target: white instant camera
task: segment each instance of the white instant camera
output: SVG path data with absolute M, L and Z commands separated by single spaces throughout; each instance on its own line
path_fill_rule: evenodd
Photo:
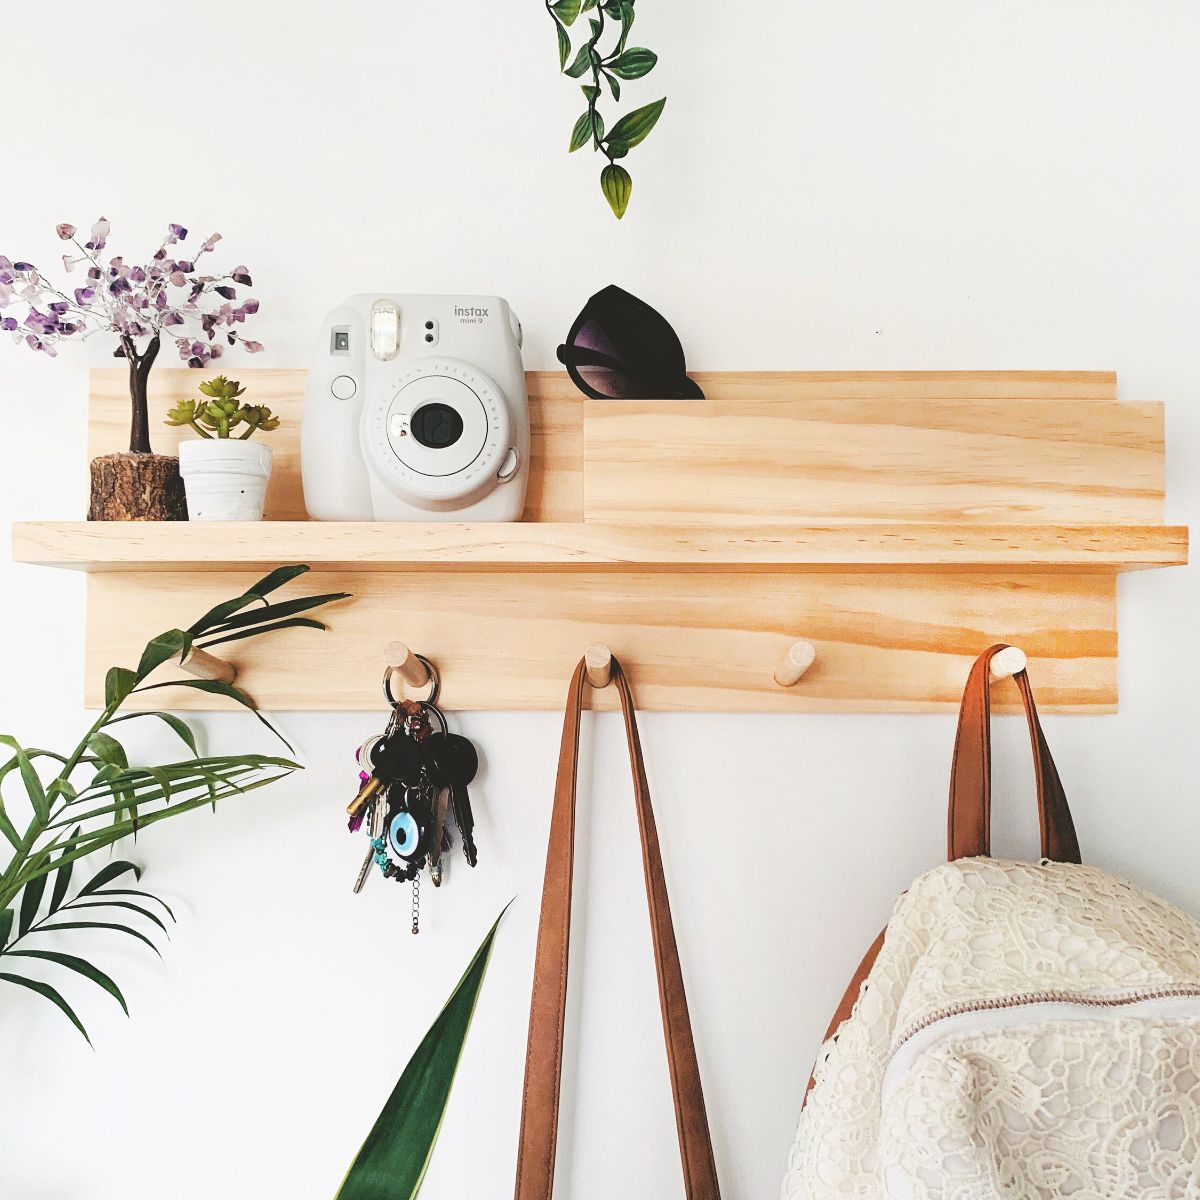
M 504 299 L 493 296 L 366 294 L 351 297 L 330 313 L 323 324 L 319 351 L 308 378 L 301 434 L 302 479 L 306 509 L 314 519 L 348 521 L 515 521 L 521 517 L 526 494 L 529 460 L 529 422 L 519 322 Z

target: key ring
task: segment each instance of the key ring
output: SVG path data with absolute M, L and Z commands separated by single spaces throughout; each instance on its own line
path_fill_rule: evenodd
M 440 688 L 440 678 L 437 670 L 431 661 L 421 654 L 414 654 L 415 658 L 424 665 L 428 672 L 431 684 L 431 693 L 425 700 L 420 702 L 435 706 Z M 383 678 L 383 688 L 386 699 L 393 708 L 397 707 L 399 703 L 392 693 L 391 682 L 395 668 L 389 665 L 385 670 Z

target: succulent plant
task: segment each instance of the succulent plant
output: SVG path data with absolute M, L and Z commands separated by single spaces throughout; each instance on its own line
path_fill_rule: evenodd
M 246 425 L 245 430 L 238 435 L 238 440 L 246 440 L 258 430 L 269 432 L 279 427 L 280 421 L 266 405 L 240 404 L 239 399 L 245 392 L 239 381 L 229 379 L 222 375 L 201 383 L 199 389 L 208 401 L 193 399 L 182 400 L 169 411 L 164 423 L 173 427 L 189 426 L 202 438 L 228 439 L 239 425 Z

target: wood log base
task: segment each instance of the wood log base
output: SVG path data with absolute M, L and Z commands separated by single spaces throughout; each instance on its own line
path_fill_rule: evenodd
M 91 489 L 88 521 L 187 521 L 187 506 L 177 457 L 154 454 L 113 453 L 93 459 L 91 463 Z

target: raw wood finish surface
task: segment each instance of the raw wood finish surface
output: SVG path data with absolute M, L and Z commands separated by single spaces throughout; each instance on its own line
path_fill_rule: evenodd
M 707 521 L 800 524 L 832 520 L 984 523 L 1160 523 L 1163 519 L 1163 405 L 1082 400 L 1070 403 L 1040 400 L 837 400 L 764 400 L 733 404 L 714 401 L 586 401 L 584 408 L 585 520 L 652 524 Z
M 434 524 L 351 524 L 310 522 L 153 524 L 44 523 L 19 523 L 13 527 L 13 556 L 20 561 L 96 570 L 176 571 L 251 568 L 301 560 L 315 567 L 368 571 L 486 571 L 493 570 L 719 572 L 734 568 L 746 572 L 825 570 L 853 571 L 1014 569 L 1019 570 L 1112 571 L 1182 564 L 1187 561 L 1187 527 L 1158 526 L 829 525 L 804 527 L 620 526 L 596 523 Z
M 1068 400 L 1116 398 L 1116 376 L 1110 372 L 700 372 L 693 375 L 711 399 L 741 402 L 772 398 L 881 399 L 892 401 L 915 398 L 999 399 L 1048 398 Z M 574 521 L 582 518 L 583 398 L 564 372 L 528 372 L 527 379 L 531 414 L 531 473 L 525 516 L 526 521 Z M 257 369 L 229 363 L 220 368 L 247 386 L 251 401 L 268 404 L 283 422 L 269 439 L 276 456 L 264 514 L 268 520 L 301 520 L 306 518 L 300 479 L 299 436 L 307 371 L 300 369 Z M 128 374 L 124 368 L 103 368 L 91 372 L 89 458 L 123 448 L 128 442 L 129 411 Z M 161 418 L 179 400 L 194 396 L 199 382 L 212 372 L 160 367 L 150 374 L 151 441 L 156 451 L 170 455 L 191 430 L 165 427 Z
M 356 597 L 321 611 L 330 631 L 288 630 L 259 645 L 252 639 L 222 647 L 243 685 L 266 710 L 380 710 L 380 654 L 386 641 L 399 637 L 438 664 L 445 704 L 455 710 L 549 710 L 561 707 L 563 682 L 588 645 L 601 640 L 626 664 L 642 706 L 657 711 L 954 711 L 964 676 L 980 647 L 1003 640 L 1023 647 L 1036 668 L 1040 700 L 1049 711 L 1113 712 L 1117 702 L 1115 576 L 1104 574 L 790 574 L 758 576 L 750 587 L 744 574 L 562 573 L 419 573 L 390 575 L 387 588 L 372 574 L 308 575 L 305 590 L 348 590 Z M 107 666 L 133 665 L 146 638 L 187 621 L 248 583 L 242 573 L 98 573 L 88 579 L 87 701 L 99 708 Z M 780 658 L 798 637 L 814 643 L 817 662 L 793 688 L 779 688 L 771 678 Z M 178 695 L 154 694 L 156 701 L 186 710 L 225 707 L 221 698 L 181 689 Z M 592 702 L 607 707 L 613 699 L 599 691 Z

